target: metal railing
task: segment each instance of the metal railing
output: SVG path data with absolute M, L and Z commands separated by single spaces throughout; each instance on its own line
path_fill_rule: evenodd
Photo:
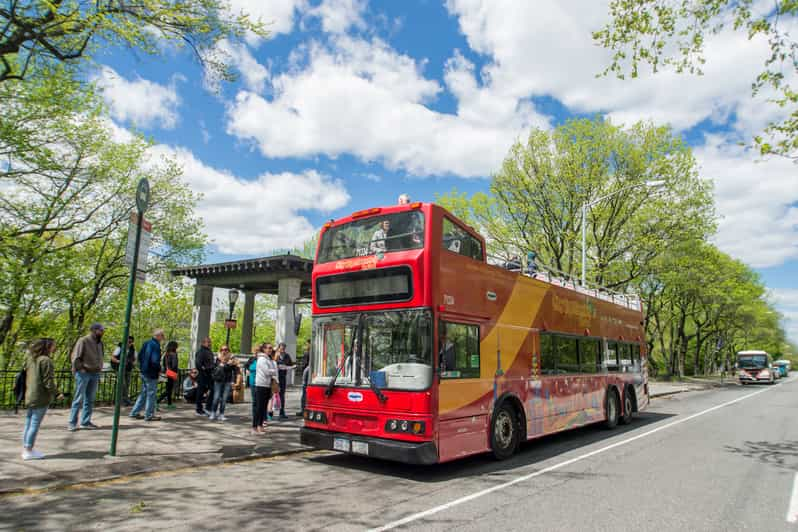
M 499 256 L 488 255 L 488 259 L 493 260 L 492 264 L 534 279 L 540 280 L 556 286 L 561 286 L 614 304 L 642 312 L 642 301 L 638 294 L 626 294 L 613 291 L 603 286 L 589 283 L 583 287 L 577 278 L 548 265 L 537 263 L 533 272 L 516 260 L 508 260 Z
M 59 391 L 64 394 L 63 400 L 56 400 L 51 404 L 51 408 L 69 407 L 72 401 L 75 384 L 74 374 L 69 370 L 60 370 L 55 372 L 55 378 Z M 117 376 L 115 371 L 101 371 L 95 403 L 99 405 L 111 405 L 114 401 Z M 15 378 L 19 370 L 0 371 L 0 409 L 12 409 L 15 405 L 15 400 L 13 390 Z M 141 381 L 139 371 L 135 368 L 130 378 L 129 397 L 134 401 L 141 389 Z M 181 398 L 183 391 L 181 387 L 189 369 L 178 369 L 178 381 L 173 392 L 175 398 Z M 165 382 L 158 382 L 158 396 L 165 391 Z

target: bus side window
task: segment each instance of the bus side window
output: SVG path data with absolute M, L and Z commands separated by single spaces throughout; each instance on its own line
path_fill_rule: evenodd
M 579 338 L 579 361 L 581 373 L 597 373 L 600 364 L 599 351 L 599 340 L 592 338 Z
M 480 374 L 480 353 L 479 326 L 475 325 L 454 323 L 441 321 L 439 327 L 440 365 L 442 378 L 478 378 Z
M 483 261 L 483 255 L 482 244 L 479 240 L 447 218 L 443 218 L 443 248 L 449 251 L 463 255 L 479 261 Z
M 579 373 L 577 339 L 573 337 L 560 336 L 556 336 L 555 343 L 557 355 L 557 373 Z
M 632 350 L 632 361 L 635 373 L 641 371 L 640 344 L 632 344 L 631 348 Z
M 549 334 L 540 334 L 540 355 L 541 375 L 550 375 L 556 373 L 556 358 L 554 350 L 553 336 Z
M 604 361 L 604 365 L 609 372 L 615 372 L 619 371 L 618 356 L 618 343 L 613 341 L 607 341 L 607 347 L 605 352 Z
M 620 361 L 621 371 L 626 372 L 632 371 L 631 345 L 626 343 L 619 343 L 619 355 Z

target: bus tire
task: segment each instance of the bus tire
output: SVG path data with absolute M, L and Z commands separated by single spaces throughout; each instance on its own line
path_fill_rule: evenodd
M 498 460 L 504 460 L 512 456 L 518 448 L 520 432 L 516 415 L 513 408 L 505 401 L 498 409 L 494 415 L 491 428 L 491 447 L 494 457 Z
M 620 406 L 617 391 L 613 388 L 609 388 L 606 395 L 605 404 L 606 419 L 604 425 L 608 429 L 613 429 L 617 426 L 619 419 L 619 414 Z
M 623 397 L 623 414 L 619 418 L 620 424 L 626 425 L 631 423 L 634 409 L 633 393 L 629 387 L 627 387 L 624 392 Z

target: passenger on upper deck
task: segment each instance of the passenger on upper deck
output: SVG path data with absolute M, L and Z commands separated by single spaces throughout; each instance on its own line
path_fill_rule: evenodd
M 369 248 L 371 253 L 385 252 L 387 249 L 387 241 L 390 230 L 390 221 L 386 219 L 381 222 L 380 226 L 373 234 L 371 239 Z
M 410 197 L 408 194 L 404 193 L 398 197 L 398 204 L 401 205 L 405 205 L 410 203 Z

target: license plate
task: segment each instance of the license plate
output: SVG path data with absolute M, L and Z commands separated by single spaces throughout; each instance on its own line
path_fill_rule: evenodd
M 358 454 L 368 455 L 368 443 L 364 442 L 356 441 L 352 441 L 352 452 Z
M 350 452 L 350 441 L 346 439 L 342 438 L 334 438 L 334 449 L 339 451 Z

